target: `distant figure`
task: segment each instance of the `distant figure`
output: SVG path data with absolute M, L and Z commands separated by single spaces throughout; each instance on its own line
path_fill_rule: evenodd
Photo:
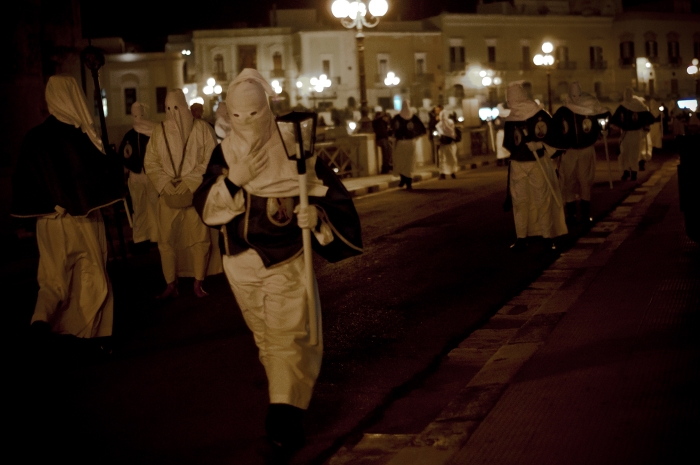
M 127 132 L 122 141 L 119 150 L 125 167 L 129 170 L 128 183 L 133 209 L 133 242 L 136 244 L 149 241 L 154 243 L 158 242 L 157 208 L 159 195 L 144 170 L 143 166 L 147 145 L 154 128 L 155 123 L 146 119 L 147 106 L 139 102 L 133 102 L 131 109 L 131 115 L 133 119 L 133 128 Z
M 416 145 L 419 137 L 426 133 L 425 127 L 419 118 L 411 110 L 408 101 L 404 99 L 402 102 L 402 109 L 392 120 L 392 129 L 396 142 L 395 148 L 393 153 L 394 167 L 395 171 L 399 173 L 400 177 L 399 187 L 404 187 L 408 190 L 412 190 L 412 173 L 414 169 L 416 160 Z
M 626 88 L 623 102 L 619 105 L 612 117 L 610 122 L 622 130 L 620 141 L 620 153 L 618 161 L 623 172 L 622 181 L 629 179 L 636 181 L 639 161 L 644 159 L 642 153 L 646 145 L 646 132 L 655 120 L 641 97 L 635 96 L 631 88 Z
M 660 109 L 660 103 L 654 99 L 650 99 L 649 106 L 650 112 L 654 118 L 654 122 L 649 127 L 649 131 L 647 135 L 647 144 L 645 156 L 643 156 L 639 163 L 639 170 L 644 171 L 646 162 L 651 160 L 654 149 L 661 149 L 662 147 L 663 132 L 662 119 L 663 115 Z
M 202 104 L 198 103 L 193 103 L 190 108 L 191 113 L 194 118 L 197 119 L 202 119 L 204 111 L 204 108 Z
M 439 180 L 445 180 L 447 175 L 452 178 L 456 178 L 455 174 L 458 169 L 457 150 L 457 130 L 453 121 L 446 110 L 442 110 L 439 115 L 439 120 L 436 127 L 439 137 L 440 144 L 438 149 L 439 157 Z
M 218 143 L 220 143 L 229 134 L 231 130 L 231 126 L 230 119 L 228 114 L 226 102 L 220 102 L 217 108 L 216 113 L 216 119 L 214 127 Z
M 163 272 L 167 287 L 158 297 L 162 299 L 178 296 L 177 277 L 194 277 L 194 294 L 198 297 L 207 296 L 201 285 L 207 275 L 222 272 L 217 241 L 212 242 L 212 234 L 216 237 L 215 232 L 203 224 L 192 204 L 193 193 L 200 184 L 216 142 L 213 130 L 207 122 L 193 118 L 181 89 L 169 92 L 166 96 L 166 120 L 155 127 L 147 148 L 144 167 L 148 176 L 160 195 L 158 207 L 159 240 L 158 244 Z
M 99 209 L 123 200 L 122 189 L 122 168 L 115 153 L 106 154 L 103 144 L 94 127 L 91 112 L 75 79 L 71 76 L 58 75 L 49 77 L 45 94 L 50 115 L 43 123 L 29 131 L 23 141 L 13 182 L 12 216 L 23 218 L 36 217 L 36 237 L 40 256 L 37 277 L 39 288 L 35 309 L 31 320 L 33 327 L 52 332 L 86 338 L 111 336 L 113 325 L 113 294 L 106 267 L 108 253 L 104 223 Z
M 391 134 L 391 123 L 384 111 L 377 111 L 372 122 L 372 126 L 375 134 L 377 146 L 381 149 L 382 155 L 382 159 L 381 174 L 386 174 L 391 172 L 393 168 L 392 150 L 392 146 L 390 138 Z
M 507 165 L 511 153 L 503 146 L 504 136 L 504 125 L 505 119 L 510 114 L 510 110 L 504 108 L 502 102 L 497 105 L 499 116 L 493 121 L 493 127 L 496 132 L 496 146 L 497 166 Z

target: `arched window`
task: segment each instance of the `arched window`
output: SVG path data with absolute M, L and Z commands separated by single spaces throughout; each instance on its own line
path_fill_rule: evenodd
M 644 35 L 645 41 L 645 53 L 650 62 L 654 63 L 657 62 L 658 56 L 658 45 L 657 41 L 656 36 L 653 32 L 648 32 Z
M 679 33 L 672 32 L 667 35 L 668 49 L 668 63 L 671 65 L 680 65 L 681 61 L 679 45 Z
M 627 33 L 620 36 L 620 66 L 624 67 L 628 67 L 634 65 L 636 60 L 634 44 L 634 39 L 633 34 Z
M 226 81 L 227 79 L 225 71 L 224 63 L 224 59 L 222 54 L 216 54 L 213 58 L 214 69 L 213 70 L 214 76 L 217 81 Z

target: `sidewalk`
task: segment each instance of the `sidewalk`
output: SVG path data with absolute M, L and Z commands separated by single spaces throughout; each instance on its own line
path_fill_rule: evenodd
M 326 463 L 334 465 L 361 463 L 365 465 L 508 464 L 621 464 L 700 463 L 700 452 L 694 444 L 700 430 L 700 339 L 697 335 L 700 328 L 700 246 L 687 238 L 678 205 L 677 160 L 668 162 L 563 255 L 521 294 L 513 298 L 482 328 L 473 333 L 448 355 L 450 361 L 472 366 L 476 360 L 489 360 L 433 422 L 417 435 L 366 434 L 357 444 L 345 446 Z

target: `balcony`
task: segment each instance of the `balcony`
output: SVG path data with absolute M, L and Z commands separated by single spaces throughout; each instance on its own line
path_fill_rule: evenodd
M 429 84 L 435 82 L 435 75 L 432 73 L 419 73 L 412 75 L 412 82 L 415 84 L 424 84 L 422 85 Z
M 525 61 L 519 63 L 519 69 L 525 71 L 534 70 L 536 67 L 532 61 Z
M 608 67 L 607 61 L 603 60 L 599 60 L 597 61 L 591 61 L 590 64 L 590 69 L 593 70 L 606 70 Z
M 619 60 L 619 65 L 620 67 L 625 69 L 632 68 L 635 66 L 635 58 L 633 57 L 621 57 Z
M 554 65 L 556 69 L 563 70 L 576 70 L 577 68 L 577 62 L 571 61 L 557 61 Z
M 285 70 L 278 69 L 274 69 L 270 71 L 270 77 L 273 78 L 284 78 L 285 76 Z
M 467 63 L 465 62 L 450 62 L 449 65 L 449 71 L 452 72 L 461 72 L 465 71 Z
M 500 71 L 504 71 L 508 69 L 508 64 L 505 62 L 486 62 L 485 67 L 493 70 Z
M 228 77 L 227 73 L 223 72 L 217 72 L 213 73 L 213 75 L 214 79 L 218 82 L 226 82 L 228 81 Z

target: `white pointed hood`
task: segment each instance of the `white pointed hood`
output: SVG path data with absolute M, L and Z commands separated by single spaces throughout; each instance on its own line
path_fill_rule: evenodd
M 510 113 L 506 118 L 506 121 L 523 121 L 528 119 L 533 116 L 542 109 L 542 106 L 537 104 L 534 100 L 529 99 L 525 90 L 522 85 L 524 81 L 520 80 L 509 83 L 506 93 L 506 97 Z
M 151 137 L 155 123 L 147 119 L 148 107 L 146 104 L 136 101 L 131 105 L 131 115 L 133 119 L 133 129 L 138 133 Z
M 581 115 L 596 115 L 604 113 L 609 110 L 601 106 L 597 98 L 590 94 L 582 91 L 578 81 L 574 81 L 570 86 L 570 90 L 567 99 L 566 106 L 575 113 Z

